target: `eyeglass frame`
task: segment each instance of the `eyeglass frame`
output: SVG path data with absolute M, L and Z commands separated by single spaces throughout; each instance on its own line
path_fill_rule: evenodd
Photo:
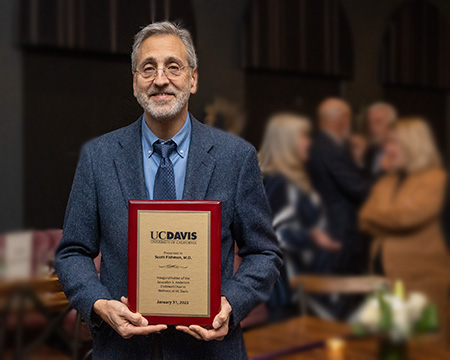
M 162 67 L 158 68 L 155 68 L 155 73 L 153 77 L 152 76 L 146 77 L 143 74 L 143 72 L 136 69 L 135 68 L 134 72 L 137 73 L 142 76 L 143 79 L 150 80 L 155 80 L 159 73 L 159 70 L 162 70 L 165 76 L 169 79 L 175 79 L 181 76 L 183 74 L 176 75 L 175 77 L 171 77 L 167 76 L 166 71 L 169 68 L 167 67 Z M 182 71 L 185 69 L 188 68 L 194 69 L 194 67 L 189 65 L 186 65 L 182 66 L 177 70 Z

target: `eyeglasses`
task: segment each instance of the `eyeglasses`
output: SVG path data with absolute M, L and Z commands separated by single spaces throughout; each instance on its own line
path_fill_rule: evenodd
M 171 65 L 167 67 L 160 68 L 156 68 L 152 66 L 148 65 L 146 65 L 140 70 L 135 70 L 135 72 L 139 73 L 143 78 L 153 80 L 155 79 L 157 75 L 159 70 L 162 70 L 166 77 L 171 80 L 179 77 L 183 72 L 186 68 L 191 68 L 191 66 L 185 66 Z

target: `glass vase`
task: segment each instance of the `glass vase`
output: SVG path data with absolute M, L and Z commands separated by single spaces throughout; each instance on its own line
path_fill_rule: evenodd
M 379 342 L 378 356 L 378 360 L 408 360 L 408 347 L 406 341 L 395 342 L 388 338 L 381 338 Z

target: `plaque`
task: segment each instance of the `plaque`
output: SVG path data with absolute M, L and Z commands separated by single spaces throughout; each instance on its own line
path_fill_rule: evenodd
M 185 201 L 129 200 L 128 275 L 128 299 L 130 310 L 141 313 L 151 324 L 210 325 L 220 310 L 221 284 L 221 201 Z

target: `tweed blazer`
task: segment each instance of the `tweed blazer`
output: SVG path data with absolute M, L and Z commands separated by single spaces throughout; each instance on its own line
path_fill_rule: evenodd
M 65 215 L 63 237 L 56 254 L 55 267 L 63 289 L 71 302 L 91 328 L 94 340 L 94 359 L 151 359 L 150 350 L 151 337 L 137 336 L 127 340 L 123 339 L 104 321 L 99 327 L 92 320 L 92 306 L 99 299 L 118 299 L 127 295 L 128 199 L 146 199 L 141 138 L 141 118 L 130 125 L 102 136 L 85 144 L 82 149 Z M 257 304 L 268 300 L 272 288 L 279 275 L 281 255 L 271 224 L 270 210 L 264 189 L 255 149 L 242 139 L 202 124 L 191 116 L 192 129 L 183 196 L 183 200 L 222 200 L 222 295 L 226 297 L 232 308 L 229 334 L 221 341 L 204 342 L 171 328 L 161 333 L 161 343 L 165 360 L 178 359 L 245 359 L 246 353 L 239 323 Z M 237 272 L 233 276 L 234 250 L 235 241 L 239 248 L 239 254 L 243 259 Z M 93 260 L 101 252 L 102 256 L 99 278 Z

